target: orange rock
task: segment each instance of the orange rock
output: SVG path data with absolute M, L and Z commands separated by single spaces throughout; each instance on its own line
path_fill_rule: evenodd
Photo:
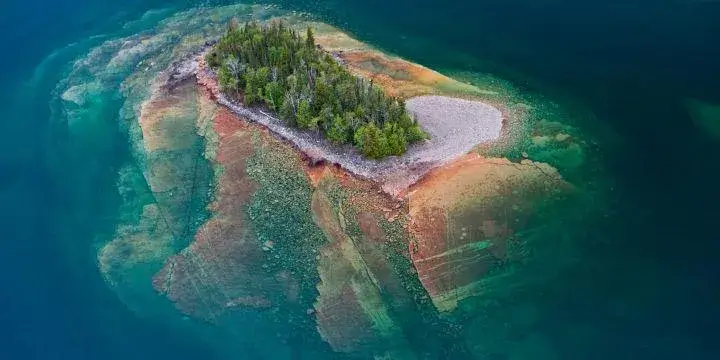
M 442 311 L 452 311 L 461 300 L 482 294 L 482 278 L 491 269 L 509 256 L 508 249 L 516 229 L 522 226 L 522 220 L 532 214 L 532 201 L 538 198 L 553 196 L 558 190 L 569 190 L 569 186 L 552 167 L 524 159 L 519 165 L 506 159 L 490 159 L 470 154 L 451 164 L 435 170 L 409 190 L 410 230 L 415 240 L 410 245 L 410 253 L 420 279 L 438 309 Z
M 221 109 L 214 118 L 213 128 L 219 139 L 216 161 L 224 168 L 218 182 L 215 200 L 209 207 L 214 214 L 196 233 L 194 242 L 184 251 L 168 260 L 164 268 L 154 277 L 155 288 L 166 294 L 183 313 L 211 321 L 230 308 L 239 306 L 266 307 L 270 305 L 259 284 L 273 284 L 277 281 L 261 269 L 264 255 L 256 240 L 248 235 L 248 222 L 245 218 L 243 208 L 254 191 L 255 185 L 246 175 L 245 162 L 254 153 L 253 142 L 246 125 L 231 113 Z

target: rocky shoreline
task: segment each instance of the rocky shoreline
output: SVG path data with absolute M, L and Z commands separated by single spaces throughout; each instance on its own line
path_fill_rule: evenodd
M 414 113 L 424 130 L 430 134 L 431 139 L 419 144 L 411 145 L 405 155 L 379 160 L 367 159 L 351 146 L 337 146 L 323 138 L 321 134 L 288 127 L 285 123 L 262 108 L 251 108 L 230 99 L 220 92 L 215 73 L 205 64 L 204 53 L 212 45 L 208 42 L 205 47 L 194 56 L 173 64 L 170 69 L 166 87 L 170 87 L 194 75 L 199 85 L 208 89 L 216 101 L 240 117 L 264 126 L 276 136 L 290 143 L 313 163 L 326 163 L 336 165 L 357 176 L 374 181 L 389 195 L 397 197 L 432 170 L 464 155 L 480 144 L 498 139 L 501 134 L 503 116 L 500 110 L 480 102 L 437 96 L 421 96 L 412 98 L 407 102 L 409 110 Z
M 259 6 L 237 5 L 182 12 L 137 35 L 109 40 L 76 59 L 71 73 L 54 90 L 54 120 L 66 125 L 72 168 L 81 170 L 78 185 L 96 183 L 96 170 L 106 162 L 113 167 L 102 171 L 103 197 L 118 211 L 93 213 L 97 207 L 83 207 L 88 218 L 101 224 L 88 247 L 108 288 L 133 315 L 161 328 L 176 328 L 183 339 L 196 339 L 218 358 L 257 357 L 288 359 L 476 359 L 525 357 L 526 342 L 538 357 L 547 357 L 536 329 L 552 316 L 536 295 L 562 289 L 562 279 L 579 266 L 589 227 L 599 221 L 600 207 L 608 202 L 602 165 L 587 161 L 594 156 L 581 132 L 564 123 L 564 114 L 546 110 L 557 106 L 517 94 L 508 84 L 475 78 L 476 73 L 455 73 L 477 85 L 457 81 L 433 70 L 371 48 L 328 24 L 312 23 L 320 45 L 357 76 L 372 80 L 390 95 L 403 98 L 433 139 L 413 146 L 404 156 L 377 161 L 363 159 L 351 148 L 339 148 L 327 143 L 319 134 L 291 129 L 263 108 L 247 108 L 219 94 L 214 74 L 205 67 L 202 58 L 233 16 L 264 21 L 279 15 Z M 130 157 L 120 159 L 115 145 L 124 146 L 126 140 Z M 295 16 L 287 21 L 300 29 L 309 23 Z M 515 327 L 507 328 L 508 320 L 521 319 Z M 104 179 L 120 165 L 115 179 Z

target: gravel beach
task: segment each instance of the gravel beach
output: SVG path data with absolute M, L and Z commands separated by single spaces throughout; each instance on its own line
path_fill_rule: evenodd
M 191 66 L 195 66 L 198 83 L 208 88 L 218 102 L 246 120 L 258 123 L 268 128 L 275 135 L 293 144 L 303 153 L 316 160 L 323 160 L 329 163 L 336 164 L 356 175 L 376 181 L 387 194 L 396 196 L 423 177 L 429 171 L 465 154 L 478 144 L 495 140 L 500 137 L 502 125 L 502 115 L 501 111 L 485 103 L 443 96 L 420 96 L 406 100 L 406 107 L 415 117 L 425 131 L 430 135 L 430 139 L 410 146 L 404 155 L 397 157 L 389 157 L 382 160 L 373 160 L 362 157 L 352 146 L 337 146 L 324 139 L 321 134 L 289 127 L 282 121 L 260 108 L 250 108 L 228 98 L 220 92 L 214 74 L 206 65 L 202 56 L 199 61 L 193 58 Z M 176 64 L 185 70 L 187 66 Z

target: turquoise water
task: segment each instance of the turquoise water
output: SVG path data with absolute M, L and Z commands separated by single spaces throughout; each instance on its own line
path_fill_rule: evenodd
M 565 117 L 595 140 L 602 159 L 602 179 L 611 178 L 610 210 L 585 229 L 581 261 L 535 296 L 542 315 L 525 312 L 521 305 L 501 321 L 520 328 L 531 326 L 548 337 L 558 359 L 625 358 L 629 359 L 712 358 L 716 350 L 711 342 L 717 333 L 717 244 L 714 230 L 717 162 L 712 160 L 719 149 L 717 141 L 694 125 L 680 102 L 689 96 L 720 104 L 718 87 L 718 6 L 711 2 L 625 5 L 551 2 L 546 4 L 473 2 L 379 2 L 285 2 L 281 6 L 302 10 L 347 29 L 361 39 L 428 66 L 481 81 L 478 74 L 489 73 L 510 81 L 519 91 L 548 99 L 572 115 Z M 13 51 L 1 61 L 6 73 L 0 127 L 1 201 L 7 247 L 0 252 L 2 291 L 3 359 L 119 358 L 215 358 L 229 355 L 212 341 L 197 335 L 189 319 L 174 323 L 139 315 L 113 292 L 98 270 L 96 253 L 99 239 L 113 235 L 122 198 L 117 192 L 118 172 L 134 162 L 127 132 L 119 125 L 124 101 L 116 86 L 134 69 L 134 64 L 103 76 L 107 90 L 87 100 L 87 114 L 76 115 L 82 126 L 67 126 L 66 106 L 58 98 L 65 79 L 81 79 L 89 74 L 73 71 L 73 62 L 104 42 L 151 29 L 176 11 L 205 4 L 176 2 L 131 2 L 101 5 L 79 2 L 3 4 L 3 42 Z M 517 358 L 536 359 L 542 351 L 527 341 L 527 353 L 517 352 Z M 244 352 L 236 358 L 282 358 L 259 352 Z M 530 326 L 525 318 L 536 318 Z

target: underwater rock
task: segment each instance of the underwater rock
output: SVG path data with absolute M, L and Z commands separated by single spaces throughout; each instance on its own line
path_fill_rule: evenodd
M 255 185 L 245 172 L 245 163 L 254 152 L 251 132 L 232 116 L 221 110 L 214 118 L 214 131 L 218 136 L 217 162 L 223 167 L 214 201 L 210 206 L 212 217 L 197 231 L 193 243 L 182 253 L 169 259 L 164 268 L 156 277 L 155 283 L 158 290 L 167 294 L 184 313 L 210 320 L 221 314 L 226 308 L 259 303 L 266 308 L 269 301 L 264 296 L 262 288 L 276 281 L 262 269 L 264 255 L 257 240 L 252 237 L 248 221 L 243 210 L 254 191 Z M 261 299 L 256 301 L 238 301 L 234 299 Z
M 521 229 L 526 218 L 534 212 L 533 201 L 538 198 L 551 197 L 570 188 L 553 168 L 547 165 L 525 160 L 517 164 L 505 159 L 489 159 L 469 154 L 460 160 L 432 172 L 409 190 L 410 230 L 414 236 L 410 246 L 410 252 L 419 277 L 439 311 L 453 311 L 461 300 L 482 294 L 483 289 L 482 280 L 494 266 L 512 258 L 525 256 L 513 234 Z
M 354 354 L 363 354 L 364 358 L 389 355 L 394 359 L 411 359 L 415 358 L 411 351 L 401 327 L 394 318 L 391 306 L 383 295 L 385 286 L 376 272 L 386 265 L 383 258 L 367 256 L 367 250 L 362 250 L 364 239 L 356 239 L 347 234 L 342 221 L 343 213 L 335 213 L 333 205 L 322 183 L 313 195 L 312 208 L 314 219 L 331 243 L 321 249 L 318 269 L 321 281 L 318 285 L 319 294 L 315 306 L 318 330 L 324 339 L 336 351 Z
M 502 337 L 514 336 L 484 327 L 482 310 L 465 306 L 470 299 L 496 300 L 496 294 L 487 292 L 487 280 L 493 278 L 495 287 L 516 295 L 517 269 L 522 269 L 530 254 L 546 244 L 527 244 L 524 236 L 541 203 L 571 193 L 574 189 L 558 173 L 556 161 L 579 167 L 587 156 L 580 135 L 548 122 L 545 129 L 529 131 L 519 125 L 514 138 L 507 137 L 505 119 L 514 124 L 526 120 L 489 100 L 496 122 L 485 146 L 503 143 L 495 157 L 476 155 L 483 150 L 470 144 L 437 161 L 389 166 L 393 173 L 373 179 L 336 166 L 319 152 L 302 152 L 265 127 L 238 116 L 219 102 L 219 89 L 206 72 L 195 72 L 203 61 L 197 57 L 223 30 L 224 24 L 206 24 L 208 16 L 223 22 L 238 10 L 225 9 L 222 15 L 185 13 L 156 31 L 108 42 L 87 65 L 101 75 L 69 84 L 61 93 L 64 106 L 71 109 L 88 107 L 95 92 L 108 91 L 110 80 L 132 70 L 120 87 L 125 100 L 119 127 L 129 134 L 134 160 L 122 169 L 132 169 L 133 180 L 119 180 L 123 204 L 114 234 L 98 246 L 98 264 L 106 282 L 129 307 L 149 317 L 201 320 L 182 322 L 190 329 L 222 340 L 232 356 L 317 359 L 391 359 L 482 358 L 497 351 L 476 342 L 477 334 L 495 331 Z M 457 81 L 416 64 L 383 54 L 327 25 L 317 24 L 317 43 L 333 53 L 356 74 L 371 77 L 390 93 L 404 97 L 433 94 L 410 103 L 429 108 L 447 103 L 433 96 L 455 96 L 483 102 L 489 92 Z M 433 109 L 438 127 L 443 126 L 443 109 Z M 475 107 L 465 107 L 469 123 L 480 111 Z M 515 277 L 502 278 L 496 270 L 505 266 Z M 308 23 L 292 16 L 291 23 L 300 29 Z M 447 131 L 446 143 L 452 143 L 452 131 Z M 556 244 L 549 244 L 547 252 L 557 251 Z M 376 175 L 373 164 L 365 174 Z M 184 28 L 195 27 L 190 35 Z

